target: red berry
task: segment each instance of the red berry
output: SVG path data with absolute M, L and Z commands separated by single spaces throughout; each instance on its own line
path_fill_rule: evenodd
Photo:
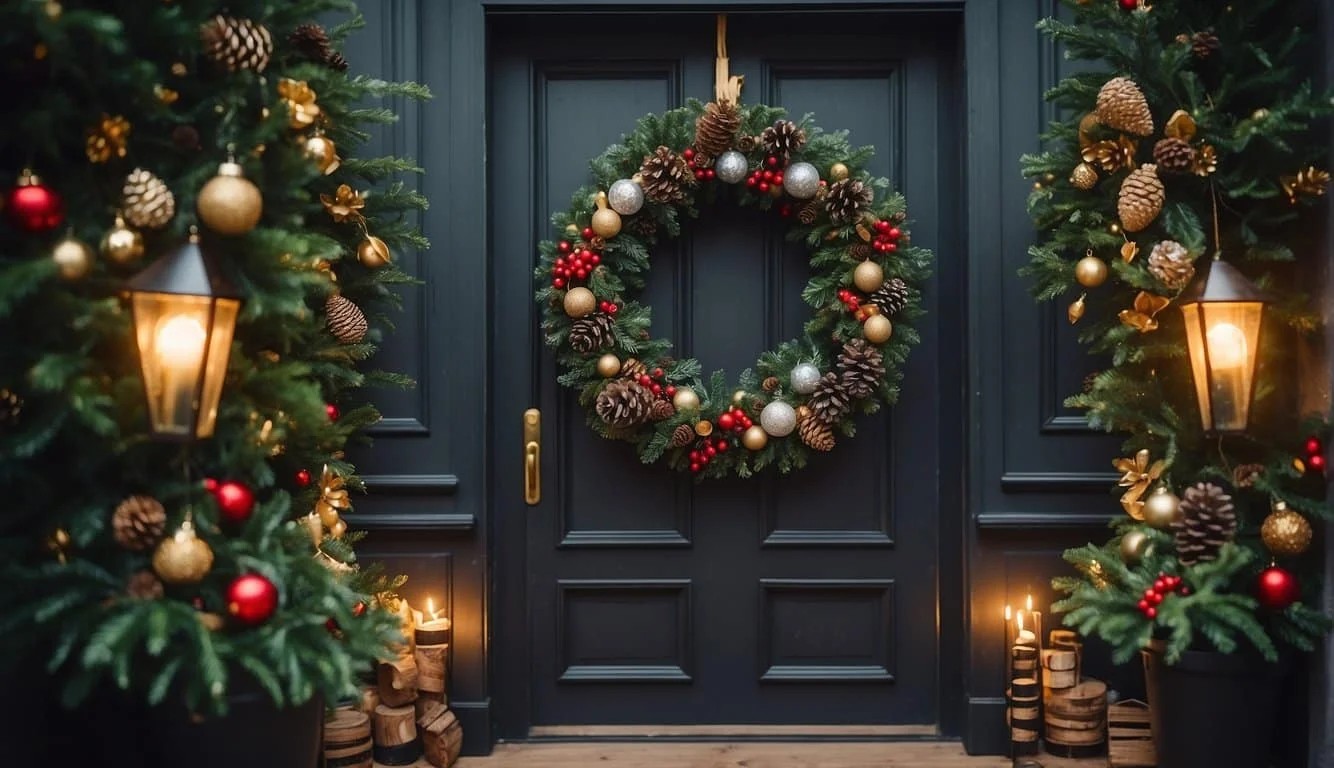
M 705 179 L 705 172 L 699 168 L 694 171 L 694 175 L 697 180 L 701 180 Z
M 1308 463 L 1311 468 L 1317 471 L 1324 471 L 1326 463 L 1323 454 L 1314 454 L 1309 457 Z
M 581 268 L 576 271 L 575 276 L 579 279 L 586 279 L 588 275 L 588 270 Z
M 594 233 L 591 227 L 584 227 L 581 233 L 584 240 L 591 240 L 594 235 Z
M 707 179 L 712 180 L 716 178 L 716 173 L 713 168 L 709 168 L 705 170 L 705 174 Z
M 710 461 L 710 457 L 706 453 L 702 452 L 700 457 L 699 462 L 701 466 L 706 466 Z
M 1168 586 L 1164 578 L 1160 578 L 1155 581 L 1153 587 L 1156 592 L 1161 592 L 1168 588 Z
M 705 452 L 706 456 L 711 458 L 717 455 L 717 449 L 711 445 L 705 448 Z
M 766 164 L 771 167 L 776 167 L 778 164 L 778 158 L 774 156 L 770 156 L 766 158 Z
M 1323 454 L 1323 447 L 1320 440 L 1316 437 L 1309 437 L 1305 444 L 1306 453 L 1310 455 Z
M 665 375 L 665 371 L 662 368 L 658 367 L 653 369 L 652 374 L 654 378 L 661 378 Z
M 1136 604 L 1140 611 L 1144 611 L 1150 607 L 1147 600 L 1142 599 Z
M 759 192 L 766 193 L 769 191 L 770 187 L 769 183 L 762 181 L 758 185 Z
M 662 389 L 661 385 L 657 383 L 652 383 L 651 388 L 652 392 L 656 395 L 662 394 Z
M 790 217 L 792 213 L 792 207 L 786 203 L 780 206 L 779 211 L 780 215 L 784 217 Z
M 203 482 L 203 486 L 205 490 L 211 493 L 217 489 L 219 482 L 214 478 L 205 478 Z
M 594 253 L 590 258 L 590 262 L 594 265 L 600 264 L 601 260 L 600 255 Z
M 783 182 L 783 175 L 780 171 L 774 175 L 773 181 L 776 186 L 781 186 Z
M 563 253 L 568 253 L 571 248 L 571 244 L 567 241 L 560 241 L 558 245 L 558 250 Z
M 672 385 L 667 386 L 665 391 L 668 397 L 673 397 L 676 392 L 676 388 Z
M 769 170 L 764 170 L 762 176 L 763 180 L 768 181 L 773 181 L 775 177 L 774 172 Z
M 1182 586 L 1179 593 L 1183 596 L 1188 596 L 1191 592 L 1190 587 Z
M 332 403 L 327 403 L 325 409 L 327 417 L 332 421 L 338 420 L 340 416 L 340 412 L 337 406 Z
M 614 315 L 619 311 L 619 305 L 613 303 L 609 308 L 608 313 Z
M 1138 9 L 1140 0 L 1118 0 L 1118 4 L 1123 10 L 1132 11 Z
M 689 147 L 684 149 L 682 153 L 683 157 L 688 160 L 694 158 L 695 154 L 694 149 Z
M 877 232 L 881 232 L 882 233 L 887 232 L 890 228 L 889 222 L 882 220 L 878 220 L 874 226 Z
M 896 243 L 891 242 L 886 244 L 885 249 L 888 252 L 892 252 L 896 251 L 898 247 Z
M 554 288 L 563 288 L 565 283 L 563 279 L 558 277 L 558 278 L 553 279 L 552 284 Z
M 305 487 L 310 484 L 312 477 L 310 471 L 304 468 L 299 470 L 295 473 L 295 480 L 298 486 Z
M 733 415 L 730 413 L 724 413 L 718 417 L 717 423 L 720 428 L 726 430 L 731 430 L 735 425 L 735 420 Z
M 1146 588 L 1144 591 L 1144 597 L 1150 599 L 1157 593 L 1151 588 Z
M 716 448 L 717 452 L 722 453 L 727 451 L 729 444 L 725 441 L 719 441 Z
M 1146 609 L 1144 613 L 1149 619 L 1153 619 L 1156 617 L 1157 611 L 1155 607 L 1151 606 Z
M 650 377 L 646 374 L 641 374 L 638 378 L 640 385 L 647 387 L 651 385 L 651 381 Z
M 1164 597 L 1163 593 L 1155 593 L 1149 601 L 1155 605 L 1159 604 L 1163 601 Z
M 689 454 L 689 458 L 693 461 L 698 461 L 701 455 L 698 450 L 691 450 Z
M 690 467 L 690 471 L 695 473 L 699 472 L 701 468 L 700 464 L 691 462 Z
M 747 186 L 751 187 L 755 187 L 757 184 L 757 178 L 753 175 L 748 177 L 746 181 Z

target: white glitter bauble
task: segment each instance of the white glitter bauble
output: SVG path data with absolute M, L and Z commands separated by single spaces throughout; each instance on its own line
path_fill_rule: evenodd
M 761 426 L 766 433 L 774 437 L 781 437 L 789 435 L 795 429 L 797 417 L 795 411 L 791 405 L 781 401 L 773 401 L 765 406 L 760 415 Z
M 608 192 L 608 201 L 612 209 L 622 215 L 631 215 L 637 212 L 642 208 L 644 201 L 644 193 L 642 187 L 631 179 L 620 179 L 612 184 Z
M 726 183 L 738 183 L 746 178 L 748 171 L 748 162 L 744 154 L 734 150 L 730 150 L 721 154 L 715 161 L 714 169 L 718 179 Z
M 810 363 L 800 363 L 793 368 L 790 375 L 790 381 L 792 389 L 799 394 L 811 394 L 819 384 L 822 375 L 817 367 Z
M 797 162 L 787 167 L 783 172 L 783 189 L 795 199 L 810 199 L 818 192 L 820 179 L 818 170 L 812 164 L 805 162 Z

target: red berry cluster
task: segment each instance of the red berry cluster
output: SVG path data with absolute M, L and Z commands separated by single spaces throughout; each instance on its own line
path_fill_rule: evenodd
M 575 280 L 585 280 L 591 272 L 601 261 L 600 255 L 592 251 L 585 241 L 573 247 L 570 242 L 561 240 L 557 247 L 560 254 L 554 262 L 552 284 L 553 288 L 563 288 Z M 592 233 L 591 228 L 584 231 L 591 237 Z
M 606 300 L 599 301 L 599 309 L 604 313 L 610 315 L 615 315 L 619 309 L 619 305 L 613 302 Z
M 716 172 L 712 167 L 704 168 L 697 167 L 696 162 L 696 154 L 693 148 L 686 148 L 682 154 L 687 163 L 688 167 L 692 170 L 696 179 L 700 181 L 712 180 L 716 178 Z
M 689 455 L 691 473 L 697 473 L 703 470 L 716 455 L 724 453 L 730 448 L 730 444 L 723 436 L 715 438 L 705 438 L 699 442 L 699 447 L 691 451 Z
M 1138 601 L 1137 607 L 1146 618 L 1151 619 L 1155 618 L 1157 613 L 1157 607 L 1167 595 L 1175 592 L 1184 596 L 1190 594 L 1189 588 L 1182 584 L 1181 576 L 1169 575 L 1160 573 L 1152 586 L 1144 590 L 1143 598 Z
M 876 222 L 874 226 L 876 233 L 872 243 L 872 248 L 879 253 L 888 253 L 895 252 L 898 247 L 897 242 L 901 236 L 901 230 L 887 221 L 881 220 Z
M 781 187 L 783 183 L 783 172 L 779 165 L 779 159 L 774 156 L 767 156 L 763 166 L 752 172 L 746 179 L 747 186 L 761 193 L 768 193 L 773 186 Z
M 753 425 L 752 420 L 743 410 L 735 406 L 731 406 L 717 418 L 716 423 L 720 430 L 740 434 Z
M 847 289 L 840 289 L 838 292 L 838 297 L 840 301 L 850 313 L 856 314 L 861 309 L 861 300 L 857 294 Z
M 1306 464 L 1312 469 L 1322 473 L 1326 469 L 1326 461 L 1324 455 L 1324 447 L 1320 439 L 1316 435 L 1308 438 L 1305 444 L 1305 449 L 1307 456 Z
M 675 393 L 675 387 L 668 384 L 664 381 L 665 371 L 659 367 L 638 376 L 637 380 L 640 385 L 651 390 L 654 395 L 660 397 L 671 398 Z M 607 313 L 615 314 L 613 303 L 613 310 Z

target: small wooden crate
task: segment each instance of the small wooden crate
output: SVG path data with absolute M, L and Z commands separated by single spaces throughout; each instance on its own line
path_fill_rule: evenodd
M 1112 705 L 1108 709 L 1109 745 L 1109 767 L 1114 768 L 1155 768 L 1157 762 L 1150 722 L 1149 705 L 1139 700 L 1129 699 Z

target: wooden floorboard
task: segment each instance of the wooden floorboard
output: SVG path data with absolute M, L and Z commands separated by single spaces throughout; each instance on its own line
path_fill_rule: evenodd
M 457 763 L 458 768 L 1011 768 L 1011 760 L 1001 757 L 969 757 L 957 742 L 900 743 L 865 743 L 809 742 L 800 743 L 594 743 L 500 744 L 491 756 L 483 758 L 464 758 Z M 1106 765 L 1105 759 L 1069 760 L 1042 755 L 1036 758 L 1044 768 L 1100 768 Z

